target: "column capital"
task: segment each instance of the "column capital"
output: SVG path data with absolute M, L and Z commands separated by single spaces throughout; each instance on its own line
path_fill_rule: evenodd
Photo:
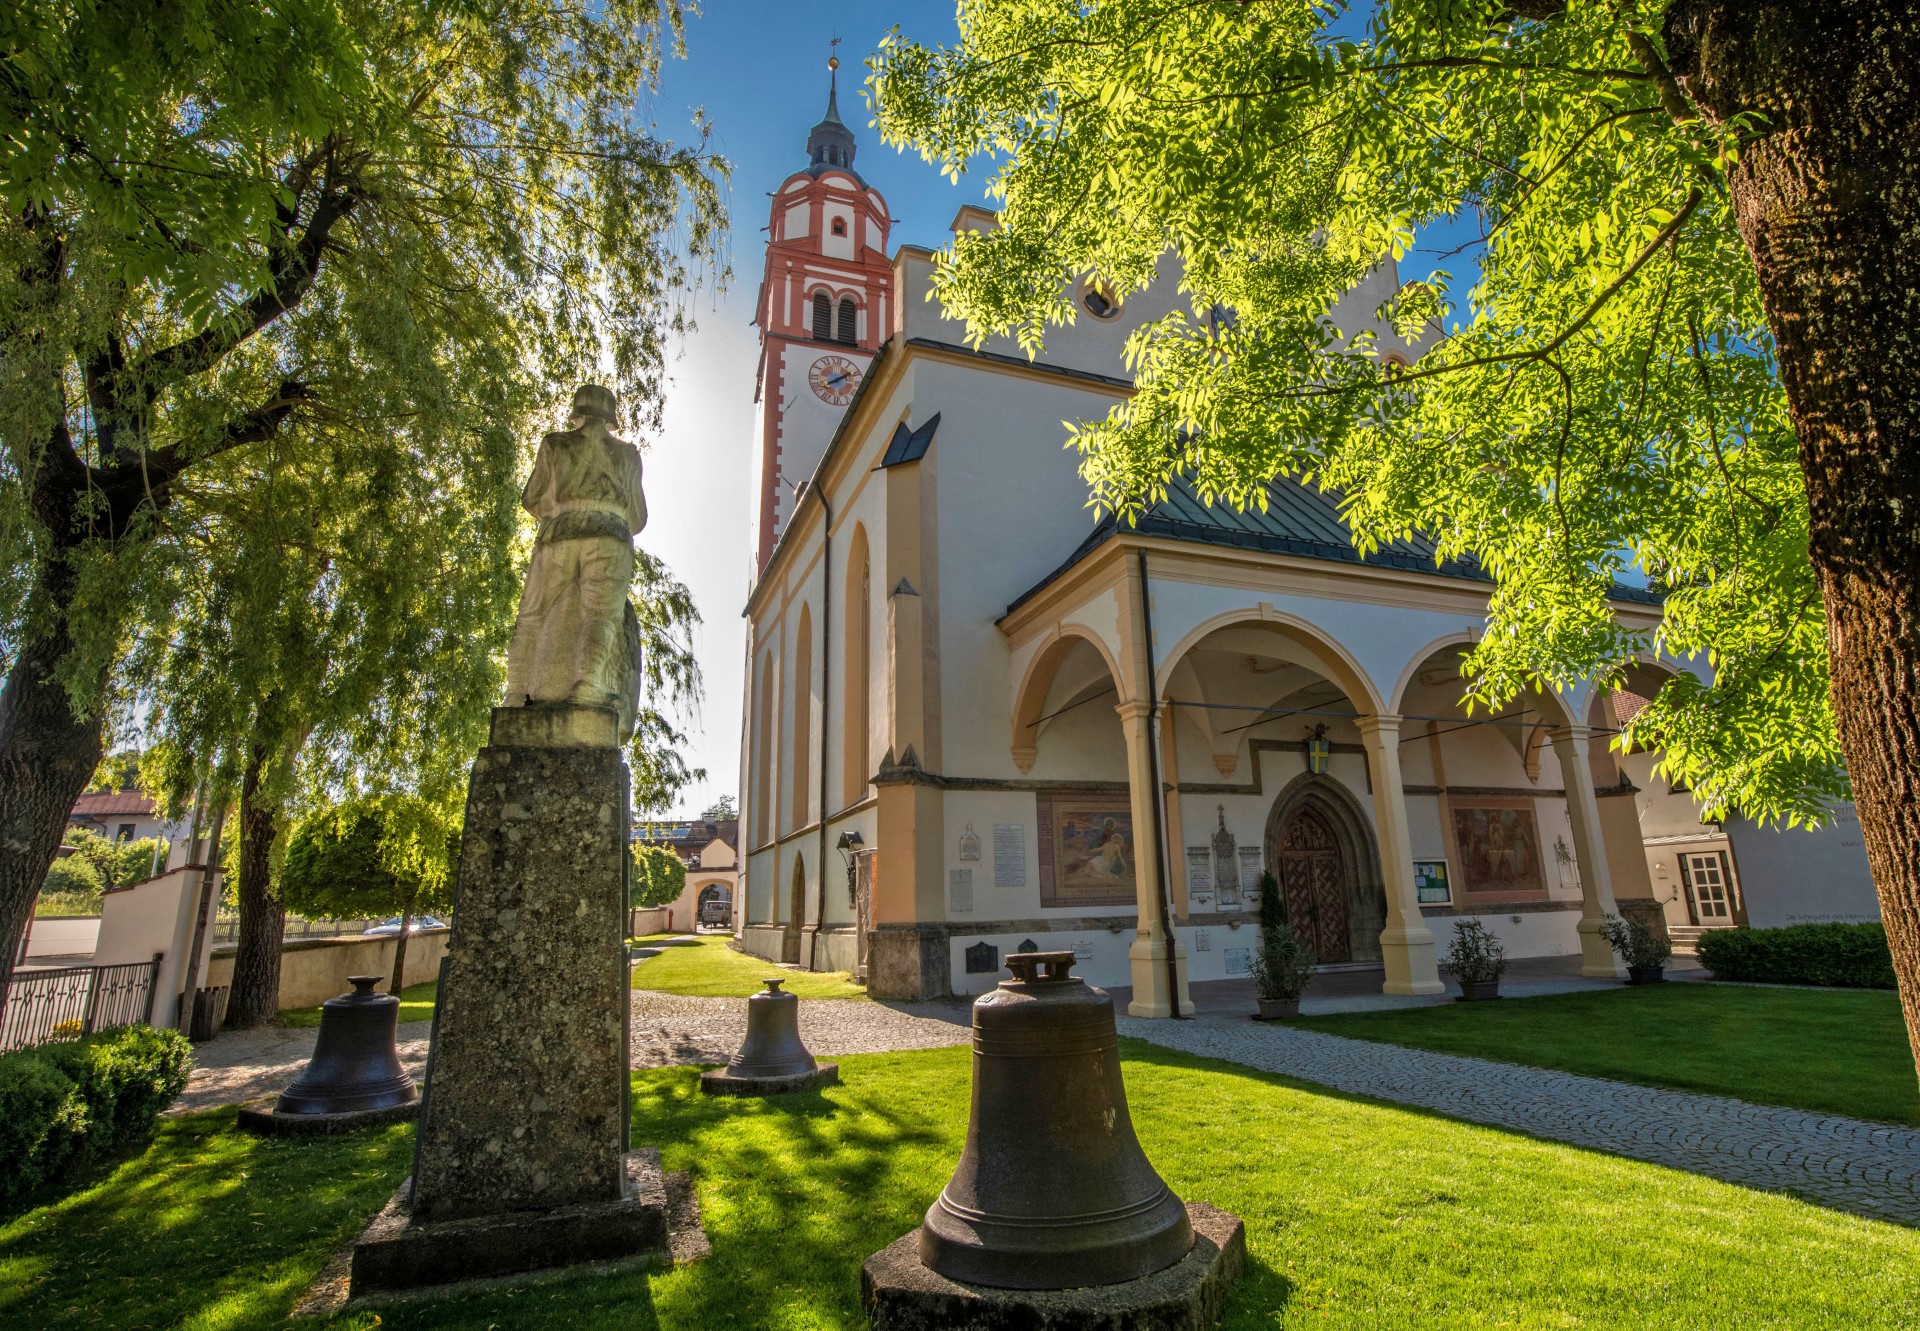
M 1397 734 L 1403 720 L 1401 715 L 1388 713 L 1364 714 L 1355 718 L 1355 724 L 1364 737 L 1371 738 L 1377 735 Z
M 1118 703 L 1114 709 L 1124 722 L 1144 720 L 1151 716 L 1153 709 L 1151 705 L 1143 700 L 1134 699 Z
M 1550 741 L 1557 747 L 1568 746 L 1577 750 L 1584 748 L 1591 733 L 1590 728 L 1585 725 L 1577 724 L 1550 727 L 1548 734 Z

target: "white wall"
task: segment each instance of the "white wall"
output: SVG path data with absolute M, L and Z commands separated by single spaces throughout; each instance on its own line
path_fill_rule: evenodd
M 1820 829 L 1764 827 L 1745 817 L 1729 817 L 1726 826 L 1740 869 L 1749 922 L 1754 927 L 1773 927 L 1826 921 L 1879 922 L 1882 917 L 1867 864 L 1857 813 L 1850 803 L 1835 810 L 1835 821 Z

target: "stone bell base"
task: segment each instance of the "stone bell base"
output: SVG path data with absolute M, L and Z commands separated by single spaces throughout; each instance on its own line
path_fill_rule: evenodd
M 704 1094 L 741 1097 L 753 1097 L 803 1091 L 839 1083 L 837 1064 L 819 1063 L 813 1071 L 778 1077 L 743 1077 L 730 1075 L 724 1068 L 704 1072 L 700 1079 L 700 1089 Z
M 669 1255 L 668 1202 L 657 1150 L 639 1150 L 623 1156 L 627 1195 L 616 1201 L 569 1206 L 547 1211 L 519 1211 L 430 1223 L 415 1223 L 408 1209 L 410 1179 L 361 1233 L 351 1252 L 350 1298 L 500 1277 L 581 1263 L 650 1258 L 665 1262 Z
M 421 1103 L 417 1098 L 402 1104 L 373 1109 L 327 1114 L 289 1114 L 275 1112 L 278 1095 L 271 1095 L 242 1105 L 238 1111 L 238 1126 L 255 1133 L 268 1136 L 333 1135 L 363 1128 L 414 1120 L 418 1115 Z
M 1227 1292 L 1245 1267 L 1244 1228 L 1239 1218 L 1205 1204 L 1189 1202 L 1186 1206 L 1195 1235 L 1195 1245 L 1181 1261 L 1159 1272 L 1125 1283 L 1055 1291 L 1007 1290 L 956 1283 L 926 1268 L 919 1259 L 917 1229 L 869 1258 L 862 1267 L 862 1301 L 874 1331 L 1206 1331 L 1220 1320 Z

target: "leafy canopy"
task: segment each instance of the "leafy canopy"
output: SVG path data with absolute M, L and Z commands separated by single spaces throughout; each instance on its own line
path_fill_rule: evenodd
M 1072 433 L 1096 505 L 1136 515 L 1184 471 L 1207 497 L 1261 505 L 1270 477 L 1293 475 L 1338 492 L 1363 550 L 1422 529 L 1447 557 L 1475 554 L 1497 579 L 1486 635 L 1466 661 L 1475 702 L 1497 706 L 1538 685 L 1563 690 L 1591 675 L 1608 681 L 1656 651 L 1706 666 L 1707 684 L 1681 673 L 1631 722 L 1626 739 L 1664 748 L 1665 769 L 1709 808 L 1808 818 L 1846 791 L 1828 696 L 1825 617 L 1808 557 L 1808 512 L 1771 339 L 1721 175 L 1734 140 L 1689 118 L 1654 37 L 1665 0 L 1392 0 L 1359 9 L 1320 0 L 1104 0 L 961 0 L 959 46 L 932 50 L 892 36 L 874 59 L 869 87 L 884 136 L 959 175 L 977 156 L 992 159 L 1001 226 L 959 235 L 941 256 L 934 293 L 980 337 L 1009 332 L 1034 354 L 1050 328 L 1076 319 L 1068 277 L 1090 274 L 1124 299 L 1170 268 L 1188 305 L 1138 329 L 1126 347 L 1138 393 Z M 1383 262 L 1405 260 L 1420 245 L 1452 250 L 1431 273 L 1400 285 L 1384 305 L 1344 298 Z M 1609 586 L 1644 574 L 1666 595 L 1657 629 L 1624 623 Z M 1394 374 L 1387 352 L 1419 356 L 1414 368 Z M 1365 331 L 1377 315 L 1397 336 Z
M 412 914 L 444 912 L 451 906 L 456 841 L 444 838 L 429 857 L 422 857 L 414 837 L 417 826 L 432 815 L 403 797 L 356 801 L 314 813 L 301 821 L 290 835 L 280 885 L 289 909 L 310 918 L 379 918 L 404 912 Z
M 663 907 L 674 902 L 685 888 L 687 875 L 685 865 L 677 854 L 667 847 L 636 841 L 631 844 L 633 867 L 630 905 L 634 910 Z

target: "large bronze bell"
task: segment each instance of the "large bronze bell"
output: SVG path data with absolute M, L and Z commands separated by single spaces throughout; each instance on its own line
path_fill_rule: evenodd
M 802 1075 L 816 1070 L 816 1060 L 801 1040 L 798 1029 L 798 998 L 783 990 L 784 978 L 766 978 L 766 991 L 750 995 L 747 1004 L 747 1032 L 742 1046 L 726 1066 L 726 1074 L 733 1078 L 766 1079 Z
M 373 991 L 381 976 L 352 976 L 353 992 L 325 1001 L 314 1053 L 299 1077 L 280 1094 L 274 1112 L 281 1115 L 332 1115 L 390 1108 L 415 1100 L 417 1088 L 400 1063 L 396 1043 L 399 998 Z
M 1126 1282 L 1179 1262 L 1195 1241 L 1187 1210 L 1145 1158 L 1132 1128 L 1120 1068 L 1111 997 L 1069 973 L 1075 956 L 1064 951 L 1009 954 L 1005 965 L 1015 974 L 973 1005 L 974 1060 L 970 1124 L 956 1173 L 926 1214 L 918 1249 L 924 1266 L 957 1282 L 1009 1289 L 1063 1289 Z

